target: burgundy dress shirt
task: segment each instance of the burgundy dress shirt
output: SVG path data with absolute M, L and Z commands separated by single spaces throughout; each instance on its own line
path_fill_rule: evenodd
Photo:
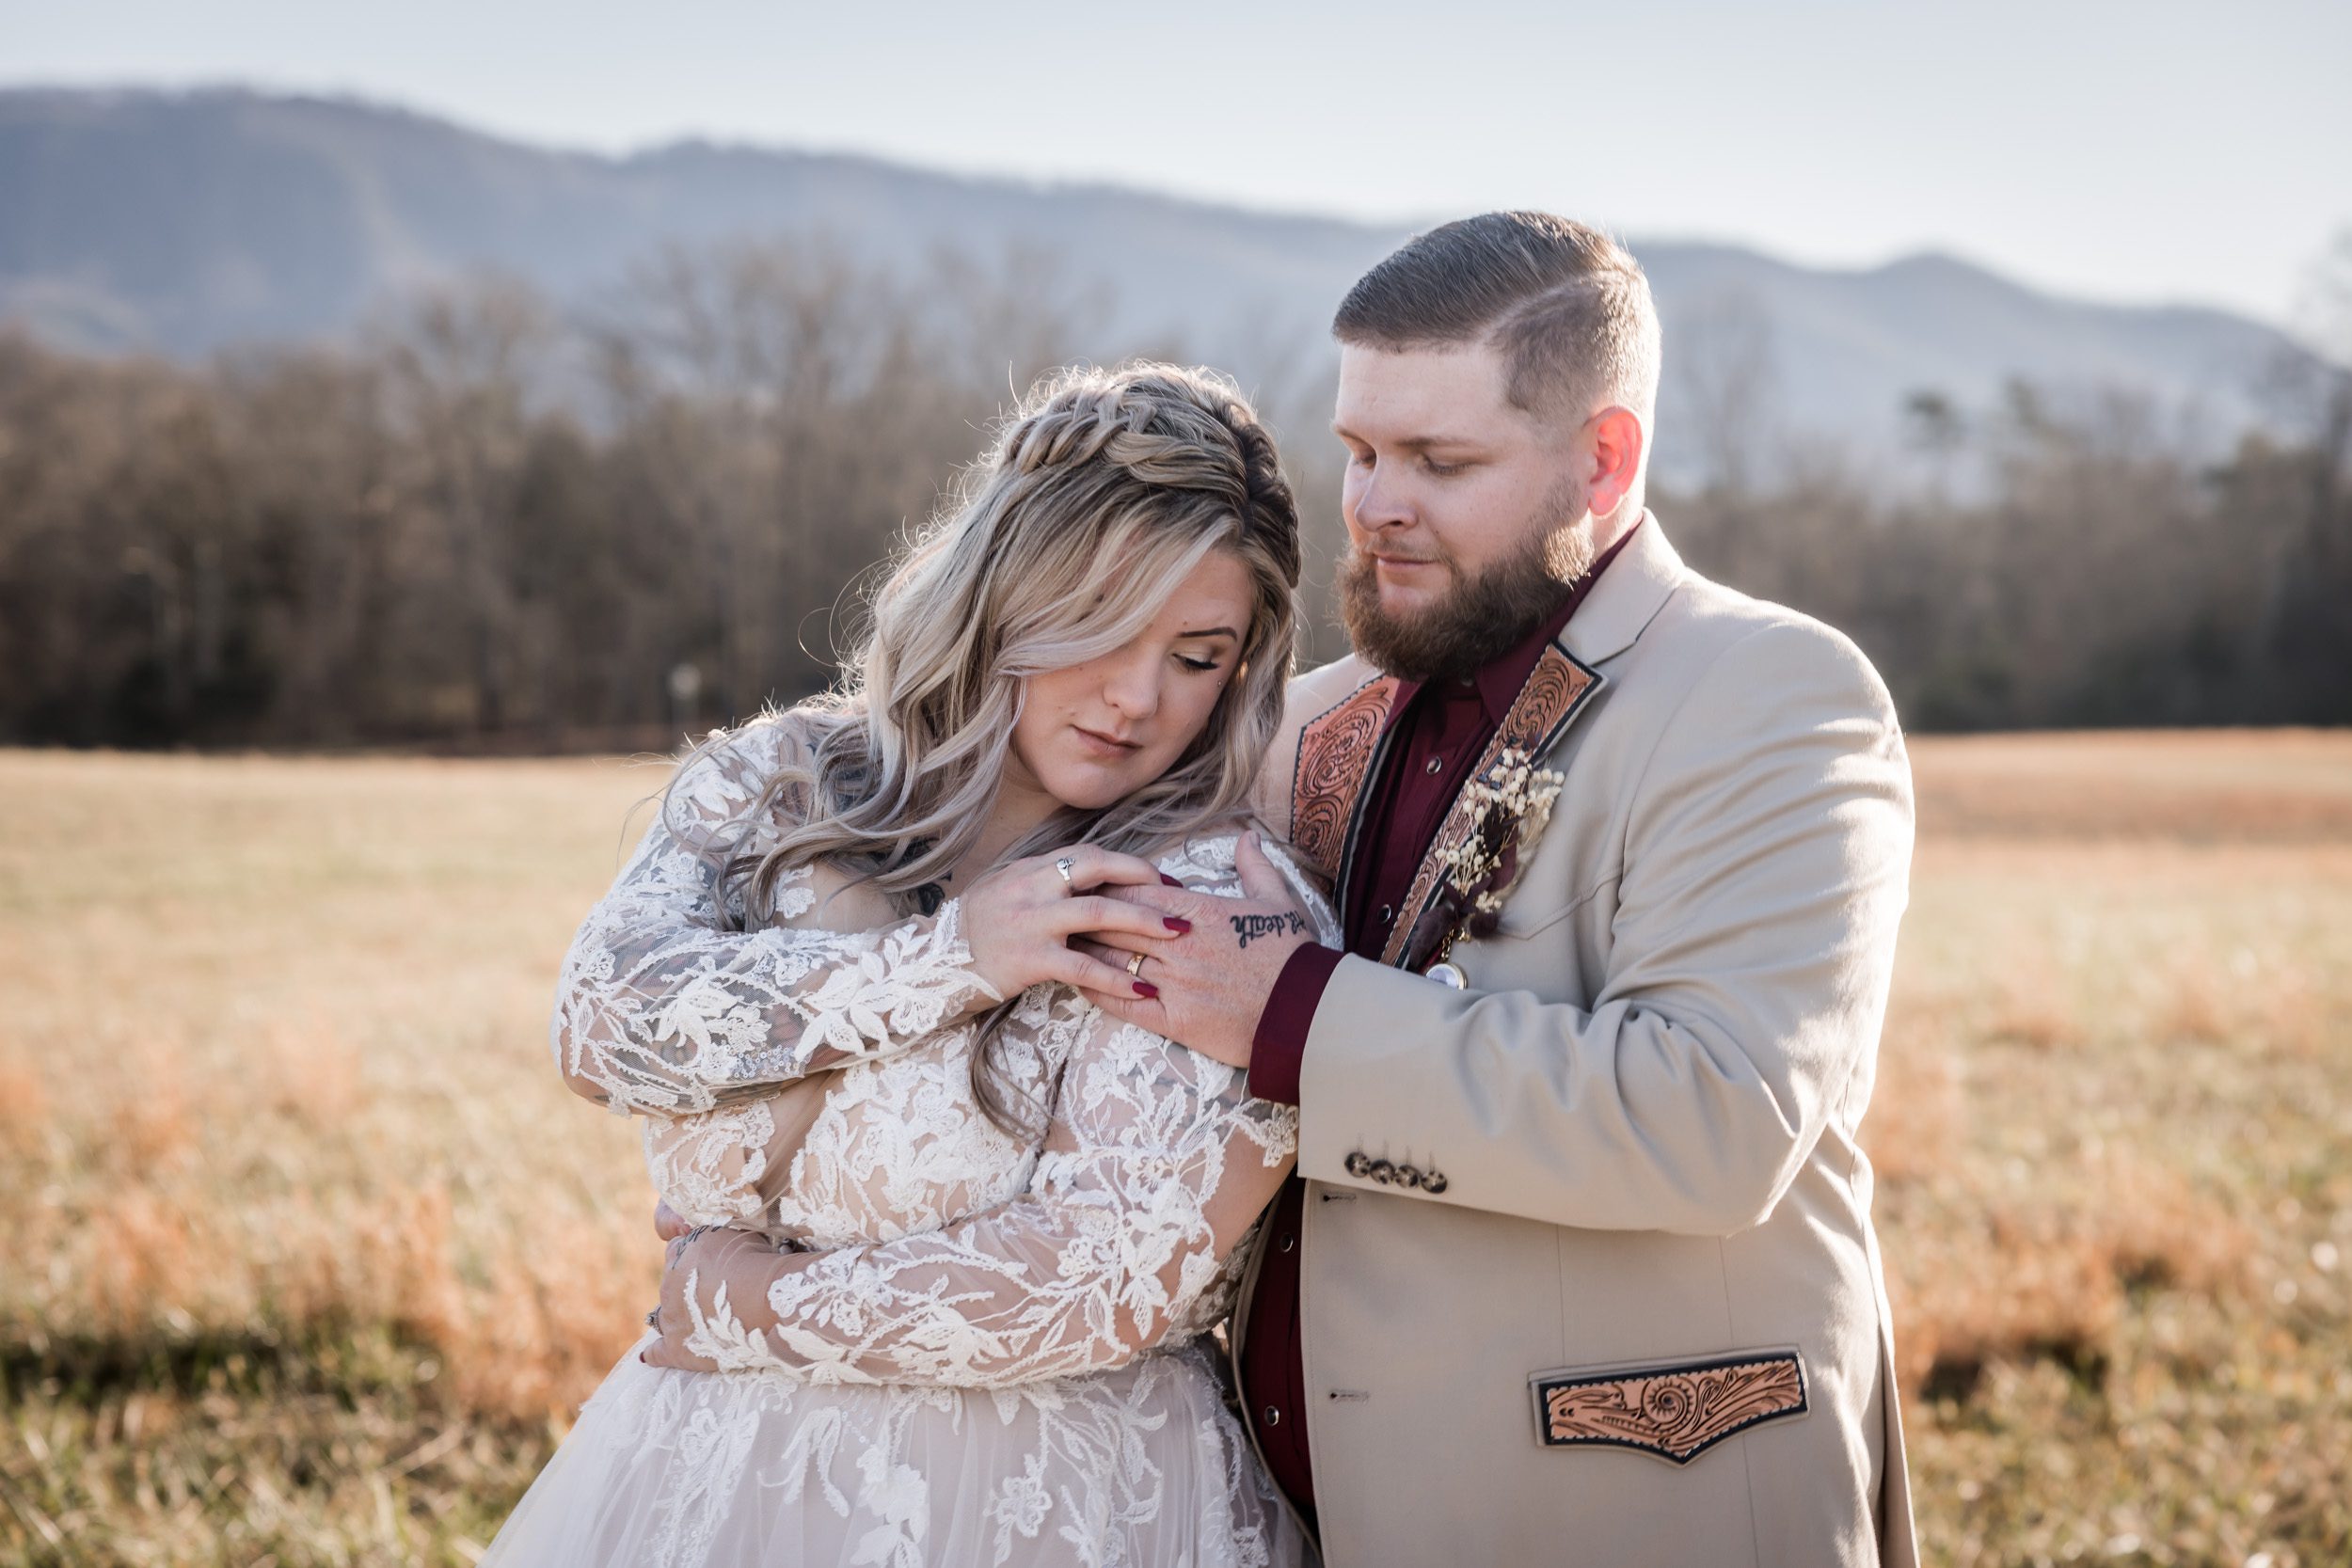
M 1256 1029 L 1248 1085 L 1255 1097 L 1295 1106 L 1305 1042 L 1325 987 L 1346 953 L 1378 961 L 1419 866 L 1447 814 L 1548 645 L 1561 633 L 1595 581 L 1640 528 L 1638 521 L 1575 585 L 1563 606 L 1519 645 L 1468 677 L 1429 684 L 1403 682 L 1387 723 L 1394 735 L 1378 777 L 1365 781 L 1364 822 L 1341 915 L 1345 952 L 1311 943 L 1295 950 L 1270 994 Z M 1299 1255 L 1305 1182 L 1295 1174 L 1284 1184 L 1266 1221 L 1271 1232 L 1248 1313 L 1240 1382 L 1244 1409 L 1275 1480 L 1313 1526 L 1313 1494 L 1306 1428 L 1309 1411 L 1299 1329 Z

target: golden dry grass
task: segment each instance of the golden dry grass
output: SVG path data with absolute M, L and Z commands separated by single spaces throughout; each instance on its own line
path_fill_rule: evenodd
M 1879 1085 L 1865 1137 L 1883 1171 L 1878 1212 L 1895 1295 L 1923 1536 L 1933 1562 L 2345 1563 L 2352 1548 L 2352 1330 L 2344 1275 L 2352 1221 L 2352 736 L 2288 733 L 2019 736 L 1923 741 L 1914 747 L 1923 827 Z
M 614 764 L 159 758 L 0 752 L 0 1563 L 467 1563 L 650 1304 L 656 1264 L 633 1136 L 564 1093 L 545 1059 L 544 1011 L 561 946 L 614 864 L 625 813 L 660 776 Z M 1875 1104 L 1867 1130 L 1899 1323 L 1922 1530 L 1932 1563 L 2352 1561 L 2352 1361 L 2345 1274 L 2352 1258 L 2352 736 L 2268 734 L 2002 737 L 1918 743 L 1923 836 Z
M 553 959 L 614 866 L 624 814 L 662 774 L 618 765 L 225 760 L 0 752 L 0 1355 L 19 1446 L 0 1460 L 0 1560 L 183 1562 L 464 1561 L 546 1453 L 549 1433 L 631 1337 L 658 1274 L 631 1130 L 574 1100 L 548 1074 L 543 1044 Z

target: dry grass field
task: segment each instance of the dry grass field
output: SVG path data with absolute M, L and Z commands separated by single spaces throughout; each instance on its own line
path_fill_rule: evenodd
M 562 1091 L 545 1058 L 544 1014 L 560 949 L 613 867 L 625 814 L 662 775 L 613 763 L 251 760 L 0 752 L 0 1563 L 469 1563 L 650 1303 L 657 1258 L 632 1136 Z M 2347 1564 L 2352 1549 L 2352 736 L 2200 734 L 1984 738 L 1917 743 L 1923 835 L 1877 1099 L 1866 1134 L 1881 1169 L 1879 1213 L 1898 1306 L 1921 1528 L 1931 1563 Z

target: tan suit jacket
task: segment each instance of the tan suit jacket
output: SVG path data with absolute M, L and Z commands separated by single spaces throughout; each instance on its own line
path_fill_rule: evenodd
M 1533 742 L 1566 783 L 1491 936 L 1454 948 L 1467 990 L 1355 956 L 1342 960 L 1316 1011 L 1301 1069 L 1302 1325 L 1310 1442 L 1324 1550 L 1330 1568 L 1551 1562 L 1817 1568 L 1916 1560 L 1868 1163 L 1855 1139 L 1868 1099 L 1912 845 L 1913 798 L 1904 743 L 1886 689 L 1859 650 L 1835 630 L 1691 573 L 1650 516 L 1554 642 L 1501 736 Z M 1265 820 L 1338 875 L 1392 685 L 1353 656 L 1298 678 L 1258 804 Z M 1249 1259 L 1237 1335 L 1263 1256 Z

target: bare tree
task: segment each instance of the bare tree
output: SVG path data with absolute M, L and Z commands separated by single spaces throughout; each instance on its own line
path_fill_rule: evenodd
M 517 627 L 519 570 L 514 532 L 519 488 L 532 439 L 532 394 L 548 377 L 555 325 L 543 302 L 526 284 L 491 276 L 434 292 L 405 312 L 382 336 L 389 414 L 405 461 L 391 479 L 421 570 L 446 573 L 450 598 L 434 609 L 454 620 L 457 644 L 466 652 L 475 727 L 497 732 L 515 719 L 515 692 L 527 682 Z
M 1701 298 L 1677 323 L 1669 366 L 1678 389 L 1677 439 L 1689 441 L 1697 453 L 1707 487 L 1730 496 L 1748 492 L 1759 477 L 1777 432 L 1772 410 L 1780 381 L 1771 318 L 1761 300 L 1746 290 L 1720 289 Z

